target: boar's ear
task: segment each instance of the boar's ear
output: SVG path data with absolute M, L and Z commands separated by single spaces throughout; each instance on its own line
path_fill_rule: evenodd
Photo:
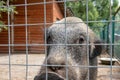
M 102 53 L 103 49 L 103 42 L 100 40 L 95 40 L 94 44 L 94 48 L 92 52 L 92 54 L 90 54 L 90 59 L 92 59 L 98 56 Z

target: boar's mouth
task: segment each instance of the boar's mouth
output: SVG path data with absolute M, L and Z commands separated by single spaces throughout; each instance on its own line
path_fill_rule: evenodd
M 34 80 L 61 80 L 65 80 L 65 79 L 54 73 L 43 73 L 40 75 L 35 76 Z M 47 75 L 47 79 L 46 78 Z

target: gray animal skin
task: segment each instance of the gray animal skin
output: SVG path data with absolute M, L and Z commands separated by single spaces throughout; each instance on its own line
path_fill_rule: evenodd
M 102 52 L 102 48 L 101 41 L 96 36 L 93 31 L 89 28 L 87 26 L 82 20 L 76 17 L 67 17 L 55 23 L 47 29 L 47 41 L 46 41 L 48 45 L 47 48 L 47 56 L 43 64 L 49 65 L 47 66 L 42 66 L 39 73 L 35 76 L 34 80 L 91 80 L 96 80 L 97 74 L 97 56 Z M 99 44 L 100 45 L 95 45 L 95 44 Z M 47 71 L 46 73 L 46 69 L 47 67 Z M 47 79 L 46 79 L 46 75 L 47 75 Z

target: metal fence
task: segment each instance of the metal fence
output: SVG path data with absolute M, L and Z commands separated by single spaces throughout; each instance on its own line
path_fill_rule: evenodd
M 114 38 L 115 36 L 114 40 L 115 44 L 119 44 L 120 44 L 120 33 L 119 29 L 120 31 L 119 27 L 120 23 L 119 22 L 115 22 L 115 26 L 114 29 L 115 27 L 114 31 L 115 29 L 114 34 Z M 119 49 L 120 46 L 118 45 L 116 45 L 114 48 L 114 54 L 117 59 L 118 57 L 118 60 L 120 60 L 120 56 Z M 116 14 L 115 19 L 118 20 L 119 20 L 119 17 L 118 16 L 120 15 L 120 11 Z
M 119 50 L 119 43 L 120 37 L 119 33 L 120 35 L 119 28 L 119 10 L 118 12 L 114 17 L 113 15 L 113 20 L 115 20 L 111 23 L 111 27 L 109 24 L 109 26 L 105 26 L 103 30 L 102 28 L 101 37 L 106 43 L 110 43 L 110 38 L 112 41 L 113 45 L 112 49 L 113 48 L 113 53 L 111 54 L 119 60 L 120 59 L 119 55 L 120 57 Z M 107 49 L 108 48 L 109 51 L 111 49 L 108 45 Z M 110 35 L 110 32 L 112 32 L 112 35 Z M 109 52 L 108 51 L 108 53 L 109 53 Z
M 4 26 L 8 26 L 7 35 L 7 37 L 8 43 L 3 44 L 5 43 L 0 44 L 0 47 L 8 47 L 8 53 L 0 53 L 1 60 L 0 61 L 0 79 L 3 80 L 33 80 L 38 71 L 41 66 L 50 66 L 46 64 L 42 64 L 44 57 L 47 56 L 47 46 L 49 46 L 46 41 L 47 41 L 46 38 L 47 37 L 46 33 L 48 25 L 52 25 L 54 23 L 54 19 L 53 22 L 49 22 L 48 19 L 47 12 L 48 14 L 48 8 L 49 10 L 52 8 L 47 7 L 47 4 L 60 3 L 61 3 L 64 8 L 60 9 L 63 10 L 63 17 L 66 18 L 67 16 L 67 7 L 66 2 L 70 2 L 69 1 L 63 0 L 58 0 L 50 1 L 52 0 L 47 1 L 47 0 L 40 1 L 34 0 L 36 1 L 29 0 L 26 0 L 20 1 L 24 3 L 11 4 L 8 0 L 7 2 L 7 6 L 0 6 L 1 7 L 7 7 L 9 11 L 9 7 L 11 6 L 20 7 L 24 7 L 24 12 L 20 13 L 18 11 L 18 15 L 23 15 L 24 13 L 24 23 L 20 24 L 16 22 L 14 22 L 15 14 L 11 14 L 8 10 L 7 19 L 7 24 Z M 118 65 L 113 65 L 112 63 L 113 54 L 113 49 L 117 55 L 119 57 L 120 57 L 119 52 L 120 52 L 119 49 L 120 44 L 119 43 L 119 34 L 115 34 L 116 40 L 116 45 L 115 45 L 112 40 L 113 40 L 111 36 L 113 36 L 112 30 L 114 29 L 112 28 L 110 28 L 107 34 L 109 34 L 109 43 L 102 43 L 102 45 L 107 46 L 109 46 L 110 49 L 109 50 L 110 64 L 108 65 L 89 66 L 81 66 L 82 69 L 83 68 L 87 68 L 96 67 L 99 69 L 98 74 L 97 80 L 118 80 L 120 79 L 119 75 L 120 73 L 119 68 L 120 70 L 120 66 Z M 27 18 L 29 18 L 28 11 L 28 6 L 32 6 L 34 10 L 35 5 L 42 5 L 43 9 L 44 16 L 43 17 L 43 22 L 33 22 L 33 23 L 28 20 L 31 20 Z M 38 28 L 38 26 L 42 27 L 41 26 L 43 27 L 38 29 L 41 29 L 42 33 L 38 33 L 41 35 L 44 35 L 45 41 L 41 43 L 37 42 L 33 43 L 30 43 L 29 38 L 29 31 L 32 26 L 35 26 L 35 24 Z M 112 27 L 112 22 L 120 23 L 119 22 L 120 20 L 112 20 L 112 13 L 111 4 L 109 5 L 110 9 L 110 16 L 111 16 L 110 20 L 106 21 L 99 21 L 97 20 L 93 21 L 89 21 L 89 17 L 88 15 L 89 11 L 88 2 L 90 0 L 86 0 L 86 20 L 84 21 L 88 27 L 89 22 L 90 23 L 110 23 L 108 27 Z M 19 26 L 20 27 L 24 27 L 24 29 L 25 33 L 23 34 L 25 37 L 25 38 L 23 43 L 15 43 L 15 28 Z M 42 51 L 45 53 L 43 54 L 41 54 L 38 49 L 38 55 L 33 52 L 30 55 L 30 47 L 38 47 L 37 49 L 42 47 Z M 15 52 L 13 51 L 15 47 L 24 47 L 25 51 L 20 51 L 20 53 L 19 55 L 16 50 Z M 68 74 L 68 69 L 67 67 L 70 66 L 66 64 L 65 67 L 66 65 L 66 80 L 69 80 Z M 89 38 L 87 38 L 87 54 L 89 54 Z M 67 45 L 71 45 L 66 43 L 62 45 L 60 44 L 56 44 L 60 46 Z M 37 14 L 37 13 L 38 12 L 34 13 L 31 12 L 33 16 Z M 68 55 L 66 50 L 66 62 L 67 64 L 67 55 Z M 70 65 L 73 67 L 80 67 L 80 66 Z M 119 24 L 117 25 L 118 29 L 120 27 Z M 119 71 L 114 72 L 114 68 L 116 71 L 116 69 Z M 105 73 L 107 75 L 101 75 Z M 92 74 L 88 74 L 89 77 Z M 89 78 L 88 76 L 88 80 L 92 80 Z M 115 0 L 110 0 L 110 2 L 113 1 Z M 117 28 L 116 30 L 119 32 L 119 31 Z M 35 36 L 37 35 L 35 34 L 32 35 Z M 87 55 L 88 59 L 89 57 L 89 55 Z M 80 45 L 78 44 L 73 44 L 76 45 Z M 89 59 L 88 60 L 88 65 L 89 63 Z M 88 32 L 86 32 L 87 34 L 88 36 Z M 0 39 L 2 40 L 2 36 Z M 113 44 L 114 45 L 114 49 L 113 48 Z M 35 49 L 34 52 L 36 49 L 34 48 L 31 49 Z M 46 67 L 46 71 L 47 73 L 47 69 Z M 40 19 L 39 17 L 36 18 Z M 31 2 L 29 3 L 28 1 L 29 1 Z M 17 58 L 17 59 L 14 58 L 18 57 Z M 73 2 L 75 1 L 70 1 Z M 66 32 L 65 35 L 67 34 Z M 66 39 L 67 41 L 67 36 Z M 55 45 L 54 43 L 53 46 Z M 103 72 L 106 71 L 108 72 Z M 35 30 L 37 30 L 36 28 Z M 20 32 L 19 34 L 21 34 Z M 40 37 L 39 35 L 38 37 Z M 33 38 L 35 37 L 31 37 Z M 66 40 L 65 42 L 67 42 Z M 14 54 L 12 53 L 14 52 Z M 42 57 L 40 56 L 42 55 Z M 70 80 L 72 80 L 71 78 Z M 66 26 L 66 23 L 65 24 Z M 46 34 L 43 34 L 44 33 Z M 105 37 L 106 39 L 106 36 Z M 17 62 L 14 62 L 15 61 Z

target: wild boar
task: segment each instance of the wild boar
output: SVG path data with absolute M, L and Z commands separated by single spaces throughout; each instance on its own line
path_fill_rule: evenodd
M 46 64 L 46 66 L 42 66 L 37 76 L 35 76 L 34 80 L 46 80 L 47 77 L 47 80 L 96 80 L 97 72 L 97 56 L 101 54 L 103 48 L 101 44 L 101 41 L 95 34 L 80 18 L 74 17 L 67 17 L 55 23 L 47 29 L 46 35 L 47 35 L 46 41 L 48 46 L 47 47 L 47 55 L 45 60 L 43 64 Z

